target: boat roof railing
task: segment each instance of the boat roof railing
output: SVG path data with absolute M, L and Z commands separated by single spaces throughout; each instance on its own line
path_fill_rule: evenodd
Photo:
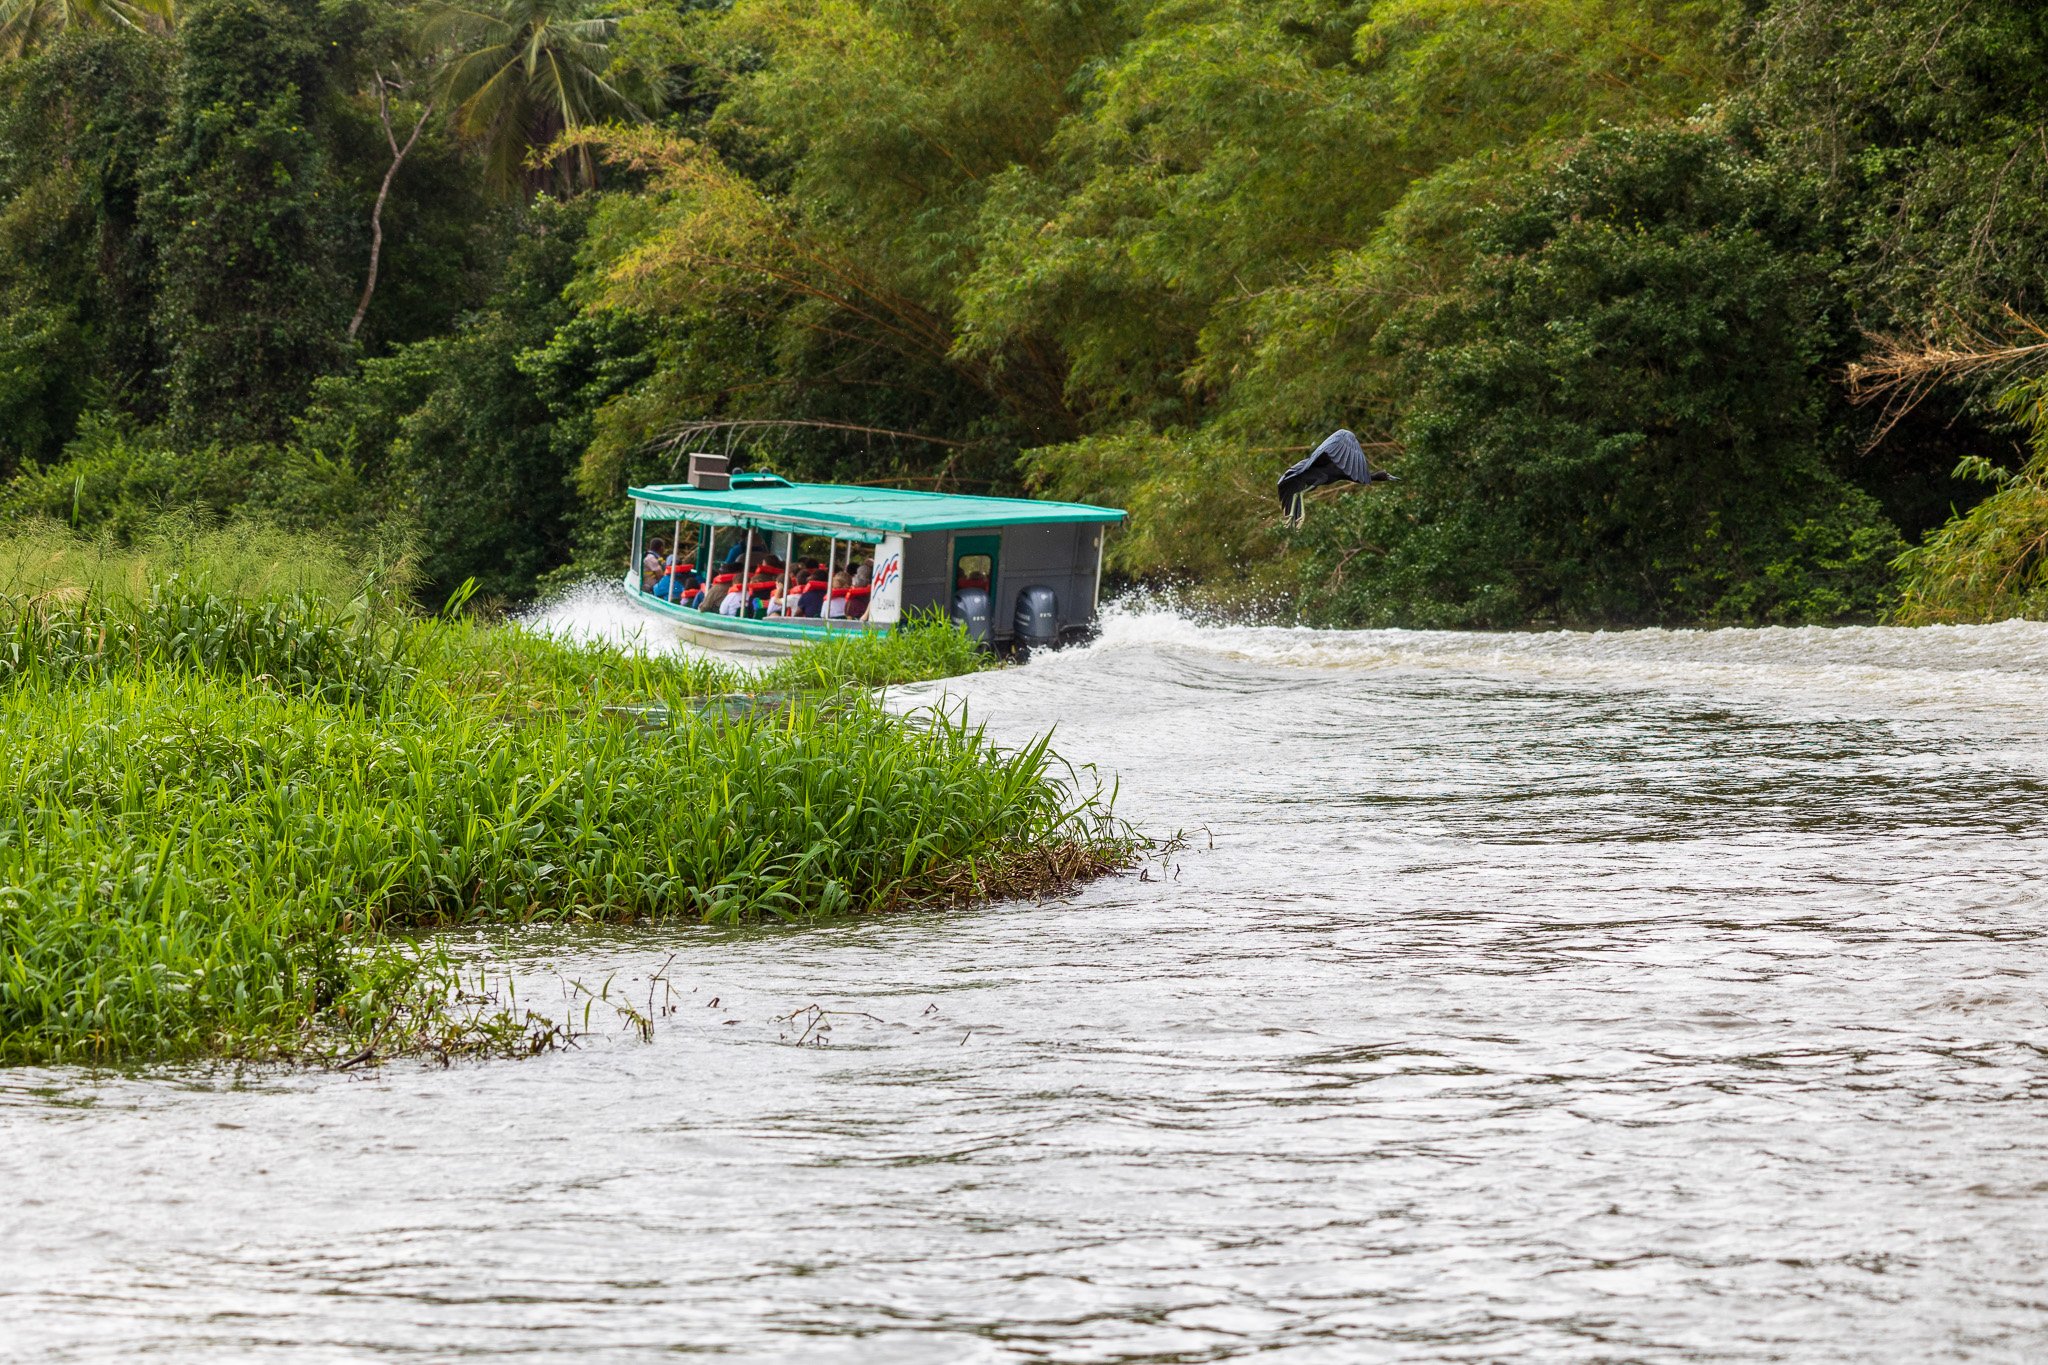
M 1078 503 L 941 493 L 850 485 L 793 483 L 774 475 L 737 473 L 728 489 L 706 490 L 679 483 L 629 488 L 641 519 L 690 521 L 808 534 L 826 534 L 873 543 L 886 533 L 899 534 L 996 526 L 1122 522 L 1123 510 Z

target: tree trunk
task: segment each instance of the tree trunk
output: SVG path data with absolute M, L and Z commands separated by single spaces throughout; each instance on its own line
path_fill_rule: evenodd
M 394 180 L 404 160 L 416 143 L 433 109 L 432 100 L 425 103 L 407 141 L 400 147 L 391 124 L 388 87 L 380 72 L 375 75 L 380 119 L 392 152 L 392 160 L 384 176 L 374 203 L 371 219 L 372 237 L 366 280 L 356 310 L 347 330 L 348 340 L 355 341 L 366 314 L 378 280 L 383 234 L 381 216 Z

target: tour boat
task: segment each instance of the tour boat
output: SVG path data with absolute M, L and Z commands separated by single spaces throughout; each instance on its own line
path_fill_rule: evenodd
M 1085 504 L 832 484 L 796 483 L 768 473 L 728 473 L 718 457 L 691 456 L 689 483 L 634 487 L 633 552 L 624 583 L 633 602 L 677 624 L 691 642 L 742 653 L 782 653 L 803 643 L 848 632 L 889 633 L 915 612 L 943 611 L 989 648 L 1010 651 L 1050 646 L 1092 632 L 1096 619 L 1105 533 L 1126 517 L 1122 510 Z M 767 615 L 769 601 L 790 604 Z

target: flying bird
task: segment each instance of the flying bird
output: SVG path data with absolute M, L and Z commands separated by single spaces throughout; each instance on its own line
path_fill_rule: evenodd
M 1364 484 L 1397 481 L 1396 476 L 1371 465 L 1357 437 L 1349 429 L 1339 429 L 1326 438 L 1311 454 L 1286 470 L 1278 480 L 1278 496 L 1289 527 L 1300 526 L 1305 514 L 1305 495 L 1309 490 L 1342 481 Z

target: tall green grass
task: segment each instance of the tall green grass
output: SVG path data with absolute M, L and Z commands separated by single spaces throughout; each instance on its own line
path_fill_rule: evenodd
M 996 657 L 980 647 L 937 607 L 926 613 L 912 613 L 900 628 L 885 636 L 876 637 L 858 633 L 825 638 L 797 649 L 764 672 L 760 684 L 772 688 L 824 690 L 849 685 L 872 687 L 934 680 L 966 674 L 997 666 Z
M 184 668 L 222 677 L 255 678 L 332 701 L 371 700 L 407 681 L 411 623 L 402 606 L 410 571 L 402 560 L 368 570 L 351 569 L 326 548 L 256 528 L 207 531 L 172 525 L 126 553 L 49 526 L 32 526 L 0 541 L 0 685 L 34 672 L 80 680 L 154 668 Z
M 901 719 L 857 695 L 820 702 L 801 692 L 768 709 L 696 714 L 692 702 L 731 689 L 736 674 L 721 665 L 579 649 L 509 629 L 408 616 L 365 574 L 350 577 L 323 559 L 269 576 L 209 562 L 199 545 L 168 571 L 58 542 L 0 598 L 0 735 L 10 762 L 0 789 L 0 1057 L 15 1060 L 197 1055 L 319 1055 L 530 1042 L 515 1019 L 461 1017 L 453 961 L 419 930 L 577 920 L 786 921 L 1041 890 L 1124 862 L 1136 843 L 1101 798 L 1065 777 L 1044 742 L 1003 752 L 957 714 Z M 796 667 L 776 683 L 824 692 L 889 679 L 890 669 L 857 649 Z M 18 545 L 0 545 L 0 564 L 21 562 Z

